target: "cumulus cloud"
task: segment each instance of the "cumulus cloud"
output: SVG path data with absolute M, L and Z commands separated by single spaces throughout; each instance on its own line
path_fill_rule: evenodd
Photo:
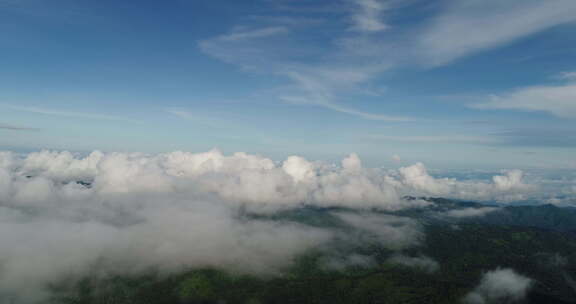
M 497 175 L 492 178 L 492 183 L 476 181 L 460 181 L 453 178 L 436 178 L 430 175 L 425 166 L 421 163 L 417 163 L 411 166 L 405 167 L 399 169 L 400 181 L 404 187 L 404 191 L 414 194 L 438 196 L 463 199 L 486 200 L 494 200 L 503 202 L 523 200 L 535 194 L 538 189 L 535 185 L 526 184 L 523 180 L 523 172 L 520 170 L 505 170 L 503 175 Z
M 391 211 L 430 205 L 427 201 L 402 199 L 405 194 L 435 193 L 458 194 L 465 190 L 480 196 L 492 191 L 500 195 L 520 189 L 522 185 L 520 173 L 512 173 L 496 178 L 493 184 L 471 185 L 448 179 L 437 179 L 429 176 L 422 164 L 400 169 L 398 173 L 364 167 L 359 156 L 354 154 L 344 158 L 339 166 L 309 161 L 299 156 L 292 156 L 279 163 L 265 157 L 240 152 L 228 156 L 214 150 L 202 153 L 175 152 L 153 155 L 138 153 L 104 153 L 96 151 L 87 155 L 46 151 L 20 155 L 9 152 L 0 152 L 0 241 L 3 245 L 0 249 L 0 294 L 24 296 L 30 301 L 42 299 L 45 284 L 50 281 L 78 276 L 97 270 L 112 273 L 131 273 L 153 268 L 168 272 L 192 266 L 223 267 L 237 271 L 257 273 L 278 273 L 290 265 L 293 257 L 310 249 L 321 247 L 344 236 L 332 229 L 285 221 L 266 220 L 266 214 L 304 206 L 341 206 L 355 211 L 333 213 L 355 232 L 346 236 L 352 241 L 375 242 L 390 249 L 399 250 L 418 244 L 423 236 L 419 223 L 407 218 L 368 212 L 372 208 Z M 357 257 L 343 257 L 345 264 L 361 264 L 368 261 Z
M 498 176 L 494 176 L 493 179 L 495 187 L 499 190 L 506 191 L 517 188 L 522 188 L 526 186 L 522 182 L 523 172 L 520 170 L 508 170 L 505 175 Z
M 513 269 L 497 269 L 486 273 L 485 273 L 479 285 L 465 297 L 464 302 L 471 304 L 499 303 L 502 301 L 515 301 L 523 299 L 526 295 L 533 282 L 531 279 L 516 273 Z
M 426 167 L 421 163 L 417 163 L 411 166 L 400 168 L 399 171 L 402 178 L 402 183 L 409 188 L 426 193 L 439 194 L 445 194 L 449 193 L 450 187 L 450 183 L 455 181 L 448 179 L 436 179 L 428 174 Z
M 291 208 L 303 204 L 324 206 L 375 207 L 387 210 L 394 210 L 413 206 L 414 202 L 400 199 L 405 195 L 416 194 L 445 195 L 466 198 L 478 198 L 529 192 L 533 187 L 523 182 L 523 173 L 518 170 L 505 171 L 503 175 L 493 176 L 493 183 L 464 182 L 453 179 L 432 177 L 422 163 L 400 168 L 396 175 L 382 170 L 365 168 L 357 153 L 343 159 L 339 167 L 317 162 L 311 162 L 302 157 L 292 156 L 279 164 L 269 158 L 240 152 L 227 156 L 216 150 L 202 153 L 176 152 L 156 155 L 148 155 L 140 153 L 104 153 L 96 151 L 84 157 L 79 157 L 69 152 L 55 152 L 45 151 L 29 154 L 22 158 L 8 152 L 2 153 L 3 170 L 12 177 L 4 181 L 16 188 L 33 185 L 57 191 L 70 186 L 76 181 L 91 182 L 91 187 L 83 190 L 93 195 L 127 193 L 169 193 L 173 192 L 215 197 L 234 206 L 239 205 L 256 210 Z M 14 179 L 14 177 L 31 176 L 31 179 Z

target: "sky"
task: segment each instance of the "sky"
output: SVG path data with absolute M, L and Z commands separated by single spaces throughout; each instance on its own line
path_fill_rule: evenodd
M 217 148 L 226 153 L 241 151 L 264 155 L 280 160 L 294 154 L 321 160 L 337 160 L 354 151 L 370 166 L 398 166 L 420 161 L 435 168 L 576 168 L 576 0 L 466 0 L 247 0 L 243 1 L 187 0 L 139 1 L 0 0 L 0 150 L 26 152 L 44 149 L 76 151 L 135 151 L 155 153 L 179 150 L 198 152 Z

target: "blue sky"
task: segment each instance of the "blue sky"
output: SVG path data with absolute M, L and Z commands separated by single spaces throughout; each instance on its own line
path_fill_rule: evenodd
M 329 0 L 187 0 L 139 1 L 0 0 L 0 149 L 22 151 L 45 149 L 164 152 L 176 150 L 205 151 L 217 146 L 225 152 L 243 151 L 262 154 L 280 159 L 296 153 L 313 159 L 333 160 L 355 151 L 369 164 L 389 166 L 420 161 L 435 167 L 550 168 L 576 168 L 576 0 L 466 0 Z

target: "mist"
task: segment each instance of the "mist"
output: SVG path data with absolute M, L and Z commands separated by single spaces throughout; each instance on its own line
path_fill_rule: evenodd
M 517 301 L 523 299 L 526 295 L 533 282 L 531 279 L 517 273 L 511 269 L 495 269 L 484 274 L 479 285 L 470 293 L 465 297 L 464 302 L 471 304 L 478 304 L 499 303 L 513 301 Z

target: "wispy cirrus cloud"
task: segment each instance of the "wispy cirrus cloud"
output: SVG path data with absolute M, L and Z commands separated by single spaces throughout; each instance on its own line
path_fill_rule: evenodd
M 327 103 L 322 105 L 329 109 L 342 113 L 349 114 L 369 120 L 375 120 L 393 122 L 407 122 L 417 120 L 411 117 L 395 116 L 382 114 L 374 114 L 357 110 L 355 109 L 332 103 Z
M 185 110 L 178 108 L 167 108 L 169 109 L 165 109 L 165 112 L 176 116 L 185 119 L 194 119 L 195 117 L 193 114 Z
M 576 21 L 576 2 L 571 0 L 542 1 L 538 0 L 512 1 L 486 0 L 472 0 L 470 1 L 447 1 L 443 10 L 428 23 L 417 39 L 417 45 L 420 50 L 423 62 L 429 65 L 445 65 L 456 59 L 482 51 L 495 48 L 556 26 Z
M 381 75 L 389 71 L 405 67 L 430 68 L 449 64 L 460 58 L 502 46 L 560 25 L 576 22 L 576 3 L 572 0 L 541 1 L 537 0 L 516 1 L 482 0 L 460 1 L 440 1 L 420 23 L 395 25 L 384 18 L 386 13 L 402 13 L 403 6 L 393 0 L 340 0 L 325 9 L 323 22 L 301 24 L 293 23 L 278 23 L 252 17 L 250 22 L 237 25 L 228 33 L 198 42 L 200 47 L 206 54 L 248 70 L 281 77 L 288 81 L 290 89 L 278 94 L 277 99 L 292 103 L 317 105 L 335 111 L 366 119 L 388 121 L 407 121 L 409 115 L 395 115 L 387 113 L 368 113 L 356 109 L 348 103 L 353 100 Z M 290 2 L 291 13 L 297 9 L 301 18 L 318 17 L 318 8 L 310 9 L 307 5 Z M 286 9 L 279 9 L 272 13 L 281 15 Z M 376 96 L 384 101 L 385 96 Z
M 532 147 L 544 147 L 567 148 L 572 148 L 576 147 L 576 133 L 574 129 L 566 129 L 541 127 L 539 128 L 530 128 L 505 130 L 494 133 L 491 135 L 499 139 L 499 144 L 507 146 Z
M 495 146 L 522 147 L 542 147 L 571 148 L 576 147 L 576 135 L 573 129 L 543 128 L 522 128 L 524 129 L 517 128 L 515 129 L 505 129 L 490 133 L 486 135 L 461 135 L 457 134 L 447 135 L 396 135 L 370 134 L 363 136 L 366 140 L 375 141 L 379 141 L 409 143 L 446 144 L 471 144 Z
M 353 4 L 356 6 L 355 11 L 351 16 L 351 19 L 353 23 L 352 30 L 364 32 L 376 32 L 385 30 L 389 27 L 384 21 L 382 16 L 388 7 L 384 1 L 380 0 L 352 0 Z
M 288 95 L 280 96 L 280 99 L 290 103 L 310 103 L 322 106 L 331 110 L 360 117 L 369 120 L 392 121 L 396 122 L 413 121 L 415 118 L 374 113 L 370 113 L 362 111 L 334 102 L 338 98 L 335 96 L 342 88 L 347 88 L 352 89 L 356 86 L 366 81 L 379 67 L 322 67 L 313 69 L 311 68 L 300 70 L 290 70 L 283 73 L 297 85 L 296 95 Z
M 576 81 L 576 71 L 564 71 L 566 72 L 561 72 L 557 77 L 558 79 L 572 81 Z
M 366 135 L 365 138 L 370 140 L 393 141 L 397 142 L 416 143 L 454 143 L 477 144 L 494 144 L 499 142 L 497 138 L 489 136 L 476 136 L 454 135 L 438 135 L 404 136 L 394 136 L 387 135 L 373 134 L 371 135 Z
M 205 113 L 195 112 L 190 110 L 186 108 L 179 108 L 173 107 L 164 109 L 165 112 L 181 119 L 190 121 L 196 124 L 205 126 L 213 128 L 226 128 L 230 127 L 230 121 L 222 118 L 215 115 L 208 115 Z
M 243 31 L 241 30 L 233 32 L 232 33 L 220 36 L 218 39 L 222 41 L 241 41 L 254 39 L 265 38 L 271 36 L 285 34 L 289 32 L 289 30 L 287 27 L 277 26 L 270 27 L 259 29 L 248 30 Z
M 118 121 L 128 122 L 133 123 L 140 123 L 140 121 L 121 116 L 93 113 L 71 111 L 50 109 L 38 107 L 18 106 L 8 105 L 7 107 L 13 110 L 46 115 L 67 117 L 76 118 L 81 118 L 101 120 Z
M 10 130 L 19 131 L 37 131 L 41 129 L 36 128 L 20 126 L 13 125 L 4 123 L 0 123 L 0 129 Z
M 384 10 L 384 4 L 378 1 L 354 1 L 352 6 L 347 6 L 346 18 L 321 22 L 314 22 L 303 24 L 285 23 L 281 26 L 267 19 L 250 18 L 251 23 L 238 26 L 228 33 L 199 42 L 200 49 L 209 55 L 247 70 L 270 74 L 286 79 L 289 83 L 289 89 L 284 90 L 274 97 L 285 102 L 321 106 L 334 111 L 372 120 L 395 121 L 406 121 L 411 119 L 403 116 L 364 112 L 344 104 L 341 95 L 353 92 L 370 91 L 359 89 L 371 81 L 373 77 L 389 67 L 388 63 L 378 63 L 353 53 L 357 50 L 349 47 L 349 43 L 343 40 L 356 36 L 355 31 L 351 31 L 349 20 L 355 20 L 353 28 L 364 31 L 374 31 L 382 29 L 384 25 L 375 21 L 379 16 L 379 12 Z M 303 38 L 311 32 L 335 33 L 329 36 L 319 35 L 312 44 Z M 371 19 L 362 25 L 358 25 L 361 18 Z M 334 31 L 334 27 L 341 27 L 341 30 Z M 260 20 L 258 24 L 254 24 L 254 20 Z
M 490 96 L 487 101 L 470 105 L 470 107 L 480 109 L 503 109 L 527 111 L 538 111 L 547 112 L 558 117 L 572 119 L 576 118 L 576 79 L 571 79 L 576 73 L 563 73 L 562 77 L 570 82 L 557 85 L 541 85 L 519 88 L 503 94 Z

